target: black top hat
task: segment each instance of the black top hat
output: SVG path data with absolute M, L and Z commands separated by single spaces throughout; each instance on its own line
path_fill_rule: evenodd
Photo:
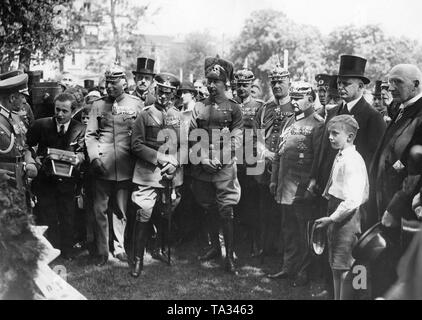
M 367 60 L 363 58 L 358 56 L 348 55 L 342 55 L 340 58 L 340 65 L 338 77 L 345 77 L 358 78 L 362 80 L 365 84 L 369 84 L 370 80 L 366 77 L 364 75 Z
M 88 79 L 84 80 L 84 88 L 86 89 L 90 89 L 94 87 L 94 80 L 91 80 Z
M 397 246 L 397 243 L 394 243 L 392 235 L 388 232 L 388 228 L 386 228 L 379 222 L 366 231 L 359 239 L 355 247 L 353 248 L 352 255 L 358 262 L 363 263 L 367 263 L 375 261 L 384 251 Z
M 374 97 L 379 97 L 377 98 L 381 97 L 382 83 L 384 83 L 380 80 L 377 80 L 375 85 L 375 89 L 373 93 Z
M 138 74 L 142 74 L 155 75 L 154 70 L 155 60 L 149 58 L 141 57 L 139 58 L 137 58 L 137 70 L 132 72 L 134 75 Z

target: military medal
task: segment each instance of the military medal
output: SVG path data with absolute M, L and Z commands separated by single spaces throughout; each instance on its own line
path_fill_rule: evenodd
M 227 126 L 225 127 L 221 130 L 222 134 L 226 134 L 230 133 L 230 130 Z

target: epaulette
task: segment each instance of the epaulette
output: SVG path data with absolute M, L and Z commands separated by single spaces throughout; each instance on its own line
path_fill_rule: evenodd
M 154 104 L 146 106 L 141 110 L 145 111 L 149 110 L 153 105 Z
M 314 118 L 320 122 L 324 122 L 324 118 L 317 113 L 315 111 L 314 116 Z
M 134 95 L 128 94 L 127 94 L 128 97 L 129 95 L 129 97 L 134 99 L 136 100 L 143 101 L 138 97 Z
M 1 115 L 8 119 L 10 117 L 11 113 L 12 112 L 1 105 L 0 106 L 0 115 Z
M 255 99 L 255 101 L 261 104 L 265 104 L 265 101 L 260 99 Z

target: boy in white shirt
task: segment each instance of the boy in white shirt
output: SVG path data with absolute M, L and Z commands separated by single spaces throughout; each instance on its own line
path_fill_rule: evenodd
M 353 143 L 359 128 L 357 121 L 350 115 L 341 115 L 333 118 L 328 124 L 329 139 L 332 147 L 339 151 L 335 159 L 329 180 L 323 194 L 328 200 L 328 217 L 324 217 L 315 221 L 317 228 L 321 228 L 328 227 L 327 234 L 328 238 L 329 260 L 333 275 L 334 285 L 334 297 L 336 301 L 343 297 L 343 288 L 345 276 L 350 269 L 354 261 L 352 255 L 352 250 L 356 243 L 361 230 L 359 209 L 361 205 L 367 201 L 369 186 L 367 172 L 365 163 L 362 157 L 357 151 Z

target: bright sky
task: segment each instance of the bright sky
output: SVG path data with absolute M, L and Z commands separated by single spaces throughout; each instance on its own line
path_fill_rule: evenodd
M 422 41 L 422 22 L 421 18 L 422 6 L 422 0 L 351 0 L 347 1 L 337 0 L 230 0 L 153 0 L 154 6 L 161 6 L 161 12 L 155 16 L 153 25 L 147 26 L 143 33 L 164 34 L 179 34 L 207 30 L 216 36 L 224 34 L 232 36 L 239 33 L 245 20 L 252 11 L 269 8 L 282 11 L 290 18 L 299 23 L 317 26 L 323 34 L 327 34 L 337 27 L 351 23 L 359 26 L 372 23 L 380 24 L 387 33 L 397 36 L 405 36 Z

